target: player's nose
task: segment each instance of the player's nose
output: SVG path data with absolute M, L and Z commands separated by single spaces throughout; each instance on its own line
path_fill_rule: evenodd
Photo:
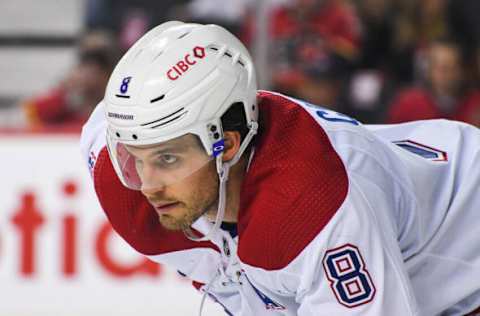
M 155 185 L 151 185 L 143 183 L 142 182 L 141 190 L 142 194 L 148 198 L 151 197 L 156 196 L 163 191 L 164 191 L 165 187 L 163 184 L 156 183 Z
M 164 181 L 162 181 L 162 176 L 156 172 L 155 168 L 147 166 L 142 169 L 140 176 L 141 182 L 141 187 L 140 189 L 143 194 L 148 197 L 156 194 L 164 190 L 165 186 Z

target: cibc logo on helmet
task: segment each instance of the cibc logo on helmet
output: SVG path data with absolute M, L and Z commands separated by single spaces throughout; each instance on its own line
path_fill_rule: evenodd
M 186 72 L 194 65 L 197 63 L 197 59 L 202 59 L 206 56 L 204 47 L 197 46 L 192 49 L 193 54 L 188 53 L 184 56 L 182 60 L 179 61 L 167 71 L 166 76 L 171 80 L 176 80 Z

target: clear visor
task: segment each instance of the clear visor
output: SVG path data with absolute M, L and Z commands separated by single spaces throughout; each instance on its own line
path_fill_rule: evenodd
M 133 190 L 156 189 L 179 182 L 188 177 L 209 163 L 214 157 L 208 155 L 201 143 L 199 137 L 193 134 L 187 134 L 180 137 L 164 142 L 151 145 L 136 146 L 124 144 L 115 140 L 110 137 L 107 138 L 111 158 L 115 166 L 117 173 L 125 185 Z

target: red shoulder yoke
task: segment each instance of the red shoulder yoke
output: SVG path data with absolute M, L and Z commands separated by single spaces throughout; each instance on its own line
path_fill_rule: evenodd
M 344 165 L 321 126 L 299 105 L 282 96 L 266 93 L 260 93 L 259 97 L 260 123 L 261 129 L 256 141 L 255 154 L 242 187 L 239 221 L 239 243 L 238 250 L 240 259 L 247 264 L 269 270 L 274 270 L 283 268 L 299 255 L 302 250 L 320 233 L 342 204 L 346 197 L 348 189 L 347 173 Z

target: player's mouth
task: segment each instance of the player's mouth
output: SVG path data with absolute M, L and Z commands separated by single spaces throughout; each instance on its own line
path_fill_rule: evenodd
M 155 209 L 159 215 L 168 213 L 174 209 L 175 207 L 179 205 L 179 202 L 171 202 L 167 203 L 157 203 L 153 205 Z

